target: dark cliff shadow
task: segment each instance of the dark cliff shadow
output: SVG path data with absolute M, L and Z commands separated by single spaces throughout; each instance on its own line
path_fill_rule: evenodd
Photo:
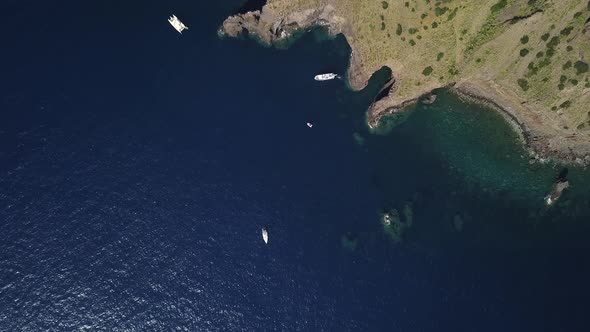
M 262 10 L 262 8 L 267 2 L 267 0 L 246 0 L 242 6 L 238 8 L 235 12 L 231 13 L 234 15 L 241 14 L 252 11 Z

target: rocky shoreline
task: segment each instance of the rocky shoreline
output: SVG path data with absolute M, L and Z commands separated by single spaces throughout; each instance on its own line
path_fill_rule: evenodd
M 405 107 L 431 95 L 434 89 L 449 88 L 463 98 L 485 104 L 500 112 L 516 131 L 533 159 L 542 162 L 550 160 L 581 165 L 590 165 L 590 143 L 575 133 L 547 118 L 540 119 L 541 112 L 529 109 L 533 106 L 502 90 L 493 80 L 485 80 L 477 77 L 467 78 L 445 85 L 422 86 L 414 97 L 402 99 L 396 96 L 399 79 L 394 70 L 390 82 L 391 86 L 387 95 L 370 106 L 367 115 L 367 121 L 370 128 L 375 128 L 383 116 L 402 111 Z M 262 42 L 269 45 L 274 45 L 288 40 L 299 32 L 314 27 L 325 27 L 329 35 L 343 34 L 352 49 L 347 76 L 349 87 L 356 91 L 365 88 L 371 76 L 378 68 L 365 68 L 362 61 L 355 51 L 354 35 L 351 27 L 346 20 L 338 16 L 334 7 L 329 4 L 283 14 L 282 8 L 266 4 L 262 10 L 231 16 L 224 21 L 218 32 L 220 36 L 236 37 L 245 33 L 254 35 Z

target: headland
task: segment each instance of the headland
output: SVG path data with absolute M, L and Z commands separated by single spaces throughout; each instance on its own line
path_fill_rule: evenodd
M 392 70 L 392 83 L 386 96 L 373 103 L 366 114 L 369 127 L 375 128 L 384 115 L 402 111 L 404 107 L 440 88 L 448 87 L 464 97 L 484 102 L 499 110 L 517 131 L 535 159 L 544 160 L 548 158 L 590 165 L 590 112 L 587 108 L 590 102 L 590 76 L 588 60 L 590 56 L 590 2 L 583 0 L 416 0 L 401 1 L 313 0 L 268 0 L 261 10 L 248 12 L 227 18 L 219 30 L 219 34 L 235 37 L 245 32 L 254 35 L 264 43 L 271 45 L 283 42 L 303 30 L 313 27 L 325 27 L 330 35 L 343 34 L 352 49 L 347 76 L 350 87 L 354 90 L 363 90 L 374 72 L 385 66 Z

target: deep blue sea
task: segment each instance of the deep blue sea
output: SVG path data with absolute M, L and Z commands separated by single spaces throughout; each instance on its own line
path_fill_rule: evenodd
M 503 118 L 489 109 L 462 101 L 443 90 L 434 106 L 411 106 L 406 121 L 390 129 L 370 134 L 365 124 L 365 112 L 385 80 L 378 73 L 363 92 L 351 92 L 343 81 L 315 82 L 312 76 L 324 71 L 346 72 L 350 50 L 342 36 L 331 40 L 320 31 L 307 32 L 287 49 L 264 47 L 250 38 L 222 39 L 216 33 L 224 18 L 243 8 L 244 0 L 194 1 L 6 1 L 0 5 L 2 47 L 0 61 L 0 331 L 561 331 L 590 331 L 590 177 L 587 169 L 569 167 L 571 188 L 554 208 L 543 207 L 543 198 L 563 166 L 531 163 Z M 413 225 L 396 244 L 383 230 L 379 213 L 394 208 L 400 211 L 407 205 L 413 207 Z M 174 13 L 190 27 L 180 36 L 166 21 Z M 271 236 L 267 245 L 261 239 L 261 228 L 266 226 Z

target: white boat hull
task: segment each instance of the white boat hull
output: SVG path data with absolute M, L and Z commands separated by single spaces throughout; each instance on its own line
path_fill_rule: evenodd
M 338 75 L 334 73 L 327 73 L 325 74 L 320 74 L 315 76 L 314 79 L 317 81 L 323 81 L 332 80 L 339 77 L 338 76 Z
M 169 17 L 168 21 L 174 28 L 176 30 L 180 33 L 182 34 L 182 31 L 188 29 L 188 27 L 183 23 L 174 15 L 173 15 Z
M 266 229 L 264 227 L 262 230 L 262 236 L 263 240 L 267 245 L 268 241 L 268 233 Z

